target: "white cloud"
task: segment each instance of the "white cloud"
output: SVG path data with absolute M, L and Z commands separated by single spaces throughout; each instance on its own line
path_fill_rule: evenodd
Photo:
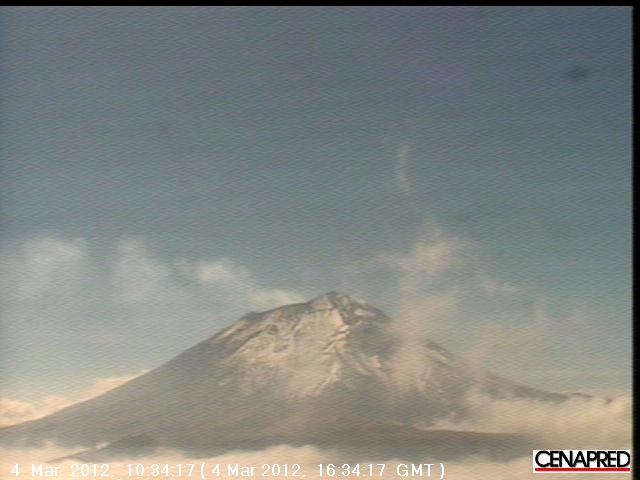
M 247 268 L 240 266 L 229 260 L 224 258 L 217 261 L 200 261 L 195 264 L 193 268 L 193 273 L 197 281 L 202 284 L 219 285 L 244 285 L 253 282 L 252 274 Z
M 86 241 L 80 238 L 68 240 L 52 237 L 30 239 L 21 245 L 15 253 L 4 252 L 0 262 L 2 267 L 1 282 L 3 293 L 12 299 L 23 300 L 33 299 L 50 294 L 67 294 L 75 290 L 85 281 L 84 277 L 87 273 L 89 254 Z
M 182 272 L 206 289 L 218 289 L 224 292 L 225 297 L 235 302 L 243 302 L 247 308 L 262 309 L 267 309 L 286 304 L 295 303 L 303 301 L 303 297 L 295 292 L 281 289 L 272 289 L 261 286 L 258 281 L 250 270 L 226 258 L 213 261 L 202 260 L 195 262 L 182 261 L 179 266 Z
M 624 448 L 629 446 L 631 437 L 632 399 L 630 395 L 622 395 L 611 398 L 604 396 L 586 398 L 577 396 L 562 403 L 543 402 L 529 399 L 508 399 L 498 400 L 473 392 L 466 398 L 470 415 L 461 421 L 445 420 L 438 423 L 435 428 L 513 433 L 529 435 L 539 440 L 541 445 L 551 448 L 559 447 L 572 448 Z
M 169 281 L 172 274 L 171 269 L 167 264 L 153 258 L 143 240 L 139 239 L 128 238 L 120 241 L 116 246 L 116 256 L 112 271 L 112 277 L 116 291 L 120 298 L 127 302 L 139 302 L 147 300 L 162 299 L 166 298 L 171 292 Z
M 6 398 L 0 398 L 0 427 L 16 424 L 42 416 L 37 414 L 37 408 L 32 403 Z
M 437 325 L 448 320 L 456 313 L 463 290 L 457 283 L 452 286 L 446 282 L 446 277 L 457 268 L 465 267 L 468 242 L 446 233 L 436 224 L 432 222 L 425 227 L 421 235 L 408 250 L 400 253 L 389 253 L 378 256 L 379 262 L 396 272 L 397 286 L 396 298 L 393 315 L 396 334 L 405 337 L 406 343 L 420 343 L 429 333 L 433 333 Z
M 409 179 L 409 155 L 411 151 L 411 147 L 407 144 L 401 144 L 396 150 L 395 156 L 394 173 L 394 182 L 399 191 L 405 194 L 411 193 L 411 183 Z
M 441 427 L 459 430 L 469 428 L 482 431 L 497 432 L 516 432 L 532 435 L 538 439 L 542 448 L 630 448 L 631 438 L 631 397 L 625 396 L 608 401 L 601 398 L 572 400 L 561 405 L 528 401 L 502 401 L 489 403 L 483 398 L 472 398 L 474 417 L 463 422 L 441 422 Z M 118 478 L 128 476 L 127 463 L 138 463 L 146 465 L 161 464 L 191 464 L 222 465 L 237 464 L 255 466 L 259 473 L 263 464 L 299 464 L 304 477 L 311 480 L 319 479 L 317 465 L 321 463 L 338 465 L 355 462 L 347 453 L 339 449 L 323 449 L 312 446 L 293 447 L 286 445 L 277 445 L 258 451 L 232 451 L 219 456 L 191 458 L 183 453 L 170 450 L 161 450 L 152 455 L 128 459 L 123 458 L 109 462 L 111 474 Z M 525 451 L 520 458 L 511 459 L 489 458 L 473 456 L 453 460 L 436 458 L 427 451 L 419 463 L 445 463 L 445 479 L 466 480 L 524 480 L 532 478 L 530 451 Z M 39 449 L 23 450 L 0 449 L 0 473 L 10 477 L 8 473 L 14 464 L 30 465 L 65 456 L 74 452 L 51 445 Z M 380 480 L 397 479 L 396 468 L 400 463 L 408 463 L 397 458 L 372 457 L 361 463 L 385 463 L 385 471 Z M 74 460 L 59 462 L 61 474 L 57 477 L 61 480 L 70 480 L 70 465 Z M 572 473 L 571 480 L 591 480 L 593 475 Z M 617 474 L 615 478 L 630 479 L 630 474 Z M 430 478 L 439 478 L 439 470 L 435 471 Z M 218 478 L 225 479 L 230 478 L 224 473 Z M 144 478 L 154 478 L 150 472 Z
M 252 292 L 250 298 L 252 303 L 256 308 L 263 309 L 272 308 L 276 306 L 303 302 L 305 298 L 294 292 L 285 290 L 256 288 Z
M 101 285 L 103 300 L 109 297 L 125 304 L 165 304 L 178 301 L 196 303 L 206 300 L 209 305 L 211 294 L 224 303 L 232 303 L 241 308 L 272 308 L 282 304 L 302 301 L 302 296 L 295 292 L 278 288 L 269 288 L 261 285 L 251 270 L 228 258 L 187 260 L 183 259 L 163 260 L 153 254 L 144 239 L 127 237 L 116 242 L 113 256 L 105 274 L 93 268 L 95 260 L 91 255 L 88 243 L 83 239 L 68 240 L 50 237 L 26 241 L 14 252 L 5 252 L 2 256 L 2 286 L 9 301 L 39 300 L 45 295 L 65 295 L 73 292 L 78 294 L 77 301 L 82 296 L 81 292 L 91 283 Z
M 143 371 L 138 373 L 129 375 L 108 377 L 99 379 L 89 386 L 79 391 L 73 393 L 65 397 L 57 395 L 46 397 L 40 401 L 36 402 L 29 402 L 7 398 L 0 398 L 0 427 L 17 424 L 22 422 L 39 418 L 49 415 L 70 405 L 96 397 L 133 379 L 146 372 Z
M 402 288 L 409 286 L 414 289 L 416 282 L 424 280 L 433 280 L 453 267 L 462 264 L 464 259 L 463 254 L 468 243 L 459 238 L 446 234 L 435 222 L 427 225 L 419 239 L 407 251 L 400 253 L 388 253 L 377 256 L 379 261 L 404 275 L 399 281 Z

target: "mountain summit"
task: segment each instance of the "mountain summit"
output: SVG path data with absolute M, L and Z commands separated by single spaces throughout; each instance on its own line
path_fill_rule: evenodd
M 517 385 L 486 372 L 481 375 L 433 341 L 423 340 L 411 352 L 411 356 L 403 355 L 403 340 L 393 333 L 392 320 L 379 309 L 347 295 L 331 292 L 304 303 L 288 305 L 264 312 L 247 314 L 235 323 L 155 369 L 98 397 L 66 408 L 47 417 L 0 430 L 0 443 L 36 443 L 49 440 L 65 445 L 90 448 L 110 444 L 102 453 L 128 453 L 159 446 L 209 453 L 237 449 L 261 448 L 276 444 L 338 446 L 347 439 L 367 439 L 362 451 L 370 455 L 372 441 L 380 448 L 394 438 L 396 447 L 403 445 L 401 453 L 434 442 L 433 432 L 427 433 L 430 426 L 443 417 L 466 415 L 465 396 L 474 391 L 494 397 L 530 397 L 559 402 L 566 397 Z M 467 433 L 465 441 L 484 448 L 497 438 Z M 514 439 L 508 438 L 506 443 L 514 446 Z M 447 432 L 449 436 L 465 432 Z M 348 444 L 357 449 L 352 440 Z

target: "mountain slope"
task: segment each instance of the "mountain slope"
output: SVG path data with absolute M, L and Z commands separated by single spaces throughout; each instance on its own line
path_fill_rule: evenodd
M 0 443 L 34 443 L 51 440 L 64 445 L 90 448 L 108 442 L 114 451 L 146 449 L 157 445 L 206 452 L 258 448 L 276 444 L 338 445 L 345 438 L 363 437 L 370 443 L 384 438 L 419 439 L 421 444 L 438 444 L 438 433 L 422 431 L 446 415 L 465 415 L 464 395 L 473 390 L 499 397 L 532 397 L 559 402 L 564 396 L 522 387 L 487 373 L 482 375 L 433 342 L 423 341 L 412 365 L 399 364 L 397 357 L 404 345 L 391 332 L 391 321 L 383 312 L 368 304 L 338 293 L 328 293 L 306 303 L 285 306 L 261 313 L 250 313 L 234 324 L 179 355 L 160 367 L 96 398 L 71 406 L 45 418 L 0 430 Z M 474 435 L 465 438 L 481 449 L 491 443 Z M 515 445 L 512 437 L 504 441 Z

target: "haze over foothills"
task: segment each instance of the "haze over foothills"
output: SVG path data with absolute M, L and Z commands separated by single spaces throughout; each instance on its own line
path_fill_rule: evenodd
M 3 8 L 0 13 L 2 88 L 0 170 L 2 314 L 0 424 L 7 425 L 41 416 L 105 391 L 159 365 L 228 326 L 247 313 L 305 301 L 329 291 L 343 292 L 377 306 L 393 317 L 394 333 L 404 338 L 432 339 L 467 362 L 482 364 L 500 376 L 544 391 L 600 393 L 618 398 L 613 404 L 590 402 L 593 422 L 588 429 L 570 416 L 553 431 L 586 432 L 598 441 L 627 439 L 631 359 L 630 272 L 630 142 L 631 16 L 628 7 L 532 8 L 111 8 Z M 473 427 L 496 431 L 496 421 L 521 417 L 522 405 L 509 403 L 478 416 Z M 511 478 L 514 463 L 491 467 L 475 464 L 476 477 Z M 547 407 L 527 405 L 526 413 L 550 419 Z M 526 429 L 515 422 L 497 430 Z M 296 451 L 315 459 L 324 452 Z M 605 433 L 613 415 L 616 427 Z

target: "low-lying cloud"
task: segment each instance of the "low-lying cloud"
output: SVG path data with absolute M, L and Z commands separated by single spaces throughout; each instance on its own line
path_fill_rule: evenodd
M 135 378 L 146 372 L 144 371 L 138 373 L 129 375 L 109 377 L 96 380 L 95 382 L 86 388 L 66 396 L 56 395 L 48 396 L 39 401 L 31 402 L 9 398 L 0 398 L 0 427 L 3 427 L 37 419 L 51 414 L 68 406 L 94 398 Z
M 612 398 L 599 397 L 589 398 L 576 398 L 560 404 L 555 404 L 530 400 L 505 400 L 497 401 L 479 397 L 470 397 L 468 401 L 474 416 L 462 422 L 442 421 L 437 428 L 491 432 L 513 432 L 534 436 L 539 443 L 540 448 L 575 449 L 584 448 L 629 449 L 631 441 L 631 399 L 628 395 Z M 220 464 L 225 472 L 227 463 L 255 466 L 260 473 L 263 464 L 299 464 L 308 479 L 318 479 L 318 463 L 341 465 L 358 461 L 337 450 L 326 450 L 311 446 L 297 447 L 279 445 L 258 451 L 234 451 L 223 455 L 206 458 L 194 458 L 179 452 L 162 450 L 150 456 L 110 461 L 110 472 L 118 478 L 128 478 L 128 463 L 149 465 L 156 464 Z M 501 461 L 471 456 L 453 461 L 433 458 L 426 451 L 422 463 L 443 463 L 445 467 L 445 478 L 460 480 L 515 480 L 531 478 L 531 451 L 523 451 L 520 458 Z M 10 469 L 17 463 L 25 467 L 33 463 L 38 463 L 66 456 L 72 452 L 51 444 L 43 448 L 26 450 L 0 449 L 0 476 L 8 478 Z M 390 456 L 387 458 L 370 458 L 367 462 L 386 463 L 385 472 L 381 479 L 397 479 L 396 466 L 408 461 Z M 63 480 L 72 479 L 69 475 L 71 464 L 79 461 L 68 460 L 58 464 L 63 474 L 57 478 Z M 572 474 L 571 479 L 592 479 L 588 474 Z M 148 472 L 138 478 L 156 478 Z M 615 478 L 630 478 L 630 474 L 623 474 Z M 434 467 L 438 473 L 430 478 L 439 478 L 439 467 Z M 223 473 L 218 479 L 231 478 Z
M 522 434 L 536 438 L 544 448 L 624 448 L 629 446 L 631 437 L 632 407 L 632 399 L 630 395 L 617 394 L 592 396 L 574 396 L 561 403 L 547 402 L 528 399 L 496 399 L 477 393 L 471 393 L 466 400 L 470 415 L 462 420 L 444 420 L 437 422 L 436 428 Z

